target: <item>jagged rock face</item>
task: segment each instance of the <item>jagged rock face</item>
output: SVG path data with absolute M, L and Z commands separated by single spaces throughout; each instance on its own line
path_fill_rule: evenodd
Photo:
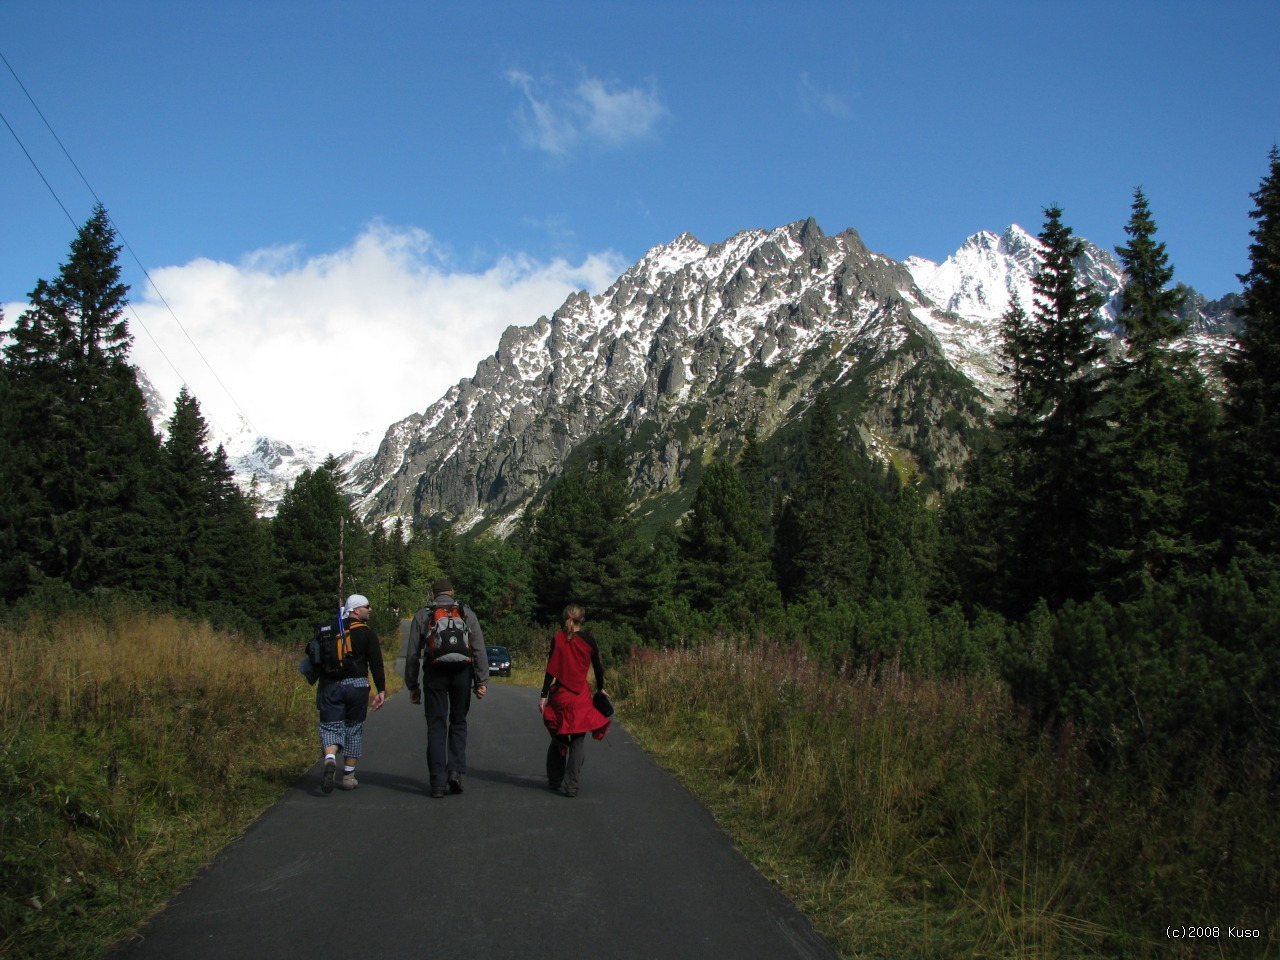
M 425 412 L 393 425 L 375 456 L 361 465 L 352 479 L 358 507 L 367 516 L 438 516 L 466 521 L 511 514 L 558 474 L 582 444 L 605 437 L 625 448 L 640 496 L 677 489 L 690 464 L 722 453 L 750 428 L 763 440 L 810 402 L 820 389 L 841 388 L 858 397 L 855 428 L 885 456 L 896 452 L 948 475 L 966 456 L 962 428 L 976 417 L 975 391 L 954 369 L 926 322 L 943 315 L 917 287 L 903 265 L 868 251 L 854 230 L 830 238 L 811 220 L 770 231 L 748 231 L 710 248 L 687 234 L 651 251 L 599 297 L 575 294 L 551 317 L 504 333 L 497 351 Z
M 941 341 L 951 361 L 991 398 L 997 400 L 1002 378 L 997 359 L 1000 346 L 1000 319 L 1017 297 L 1028 314 L 1035 308 L 1034 278 L 1043 263 L 1044 244 L 1015 223 L 1000 236 L 984 231 L 970 237 L 957 252 L 940 264 L 920 258 L 908 258 L 904 264 L 923 293 L 943 310 L 925 320 Z M 1188 334 L 1171 346 L 1191 352 L 1211 385 L 1222 386 L 1218 359 L 1233 341 L 1239 327 L 1235 313 L 1241 302 L 1235 293 L 1213 303 L 1186 287 L 1186 301 L 1182 313 L 1188 324 Z M 1098 332 L 1116 341 L 1124 335 L 1118 319 L 1125 277 L 1118 261 L 1109 252 L 1082 238 L 1082 254 L 1072 263 L 1081 281 L 1102 292 L 1107 301 L 1098 313 Z M 1113 352 L 1121 349 L 1119 342 L 1111 344 Z

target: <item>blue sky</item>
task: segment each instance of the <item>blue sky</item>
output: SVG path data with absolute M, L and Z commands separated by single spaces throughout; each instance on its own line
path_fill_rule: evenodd
M 530 323 L 582 286 L 597 292 L 646 251 L 687 231 L 707 243 L 813 216 L 828 234 L 854 227 L 877 253 L 942 260 L 974 233 L 1018 224 L 1038 233 L 1045 205 L 1058 204 L 1075 232 L 1109 249 L 1121 242 L 1134 187 L 1143 186 L 1179 278 L 1213 299 L 1235 289 L 1247 266 L 1251 201 L 1280 132 L 1280 3 L 1260 2 L 961 3 L 765 2 L 313 2 L 221 0 L 205 4 L 10 0 L 0 10 L 0 173 L 6 225 L 0 236 L 0 300 L 11 323 L 36 280 L 54 276 L 97 193 L 129 245 L 122 259 L 134 301 L 135 357 L 170 397 L 185 380 L 225 433 L 242 414 L 255 431 L 344 450 L 348 438 L 424 408 L 494 348 L 505 325 Z M 335 403 L 312 391 L 318 372 L 338 356 L 364 370 L 377 400 Z M 446 370 L 428 359 L 447 343 L 455 360 Z

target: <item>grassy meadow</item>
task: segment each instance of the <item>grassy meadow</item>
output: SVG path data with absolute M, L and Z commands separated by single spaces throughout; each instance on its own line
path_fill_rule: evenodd
M 129 609 L 10 621 L 0 631 L 0 957 L 92 957 L 139 924 L 275 800 L 316 758 L 314 694 L 295 670 L 299 654 L 168 616 L 141 616 Z
M 702 799 L 748 857 L 804 911 L 841 955 L 848 958 L 1278 957 L 1280 894 L 1280 810 L 1266 762 L 1224 764 L 1207 755 L 1195 770 L 1103 768 L 1071 730 L 1036 736 L 999 679 L 923 679 L 889 666 L 878 673 L 837 674 L 793 650 L 725 642 L 688 650 L 639 652 L 609 672 L 621 719 L 651 753 Z M 313 693 L 295 671 L 298 654 L 171 617 L 117 611 L 11 621 L 0 636 L 0 956 L 90 958 L 133 929 L 269 806 L 316 758 Z M 542 658 L 519 656 L 511 684 L 540 685 Z M 1172 926 L 1218 928 L 1216 938 L 1170 938 Z
M 1175 777 L 1155 760 L 1147 769 L 1105 770 L 1091 760 L 1071 730 L 1051 738 L 1033 735 L 1000 680 L 921 680 L 891 667 L 878 674 L 837 675 L 796 653 L 769 647 L 723 644 L 682 651 L 640 652 L 612 683 L 621 700 L 620 717 L 648 750 L 703 800 L 758 868 L 800 907 L 844 958 L 1276 957 L 1280 907 L 1280 818 L 1272 771 L 1263 764 L 1226 766 L 1207 756 L 1195 771 Z M 1176 939 L 1170 927 L 1217 927 L 1217 937 Z

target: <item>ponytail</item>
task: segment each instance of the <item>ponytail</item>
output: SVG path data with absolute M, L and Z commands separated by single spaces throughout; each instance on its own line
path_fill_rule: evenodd
M 564 610 L 562 614 L 566 636 L 571 637 L 577 632 L 577 628 L 585 619 L 585 612 L 582 606 L 575 604 L 569 604 Z

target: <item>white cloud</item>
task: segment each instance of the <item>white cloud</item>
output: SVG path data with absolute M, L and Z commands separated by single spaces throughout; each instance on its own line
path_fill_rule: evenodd
M 667 111 L 655 90 L 639 88 L 617 89 L 598 78 L 584 77 L 570 90 L 551 80 L 538 80 L 523 71 L 510 70 L 507 79 L 522 91 L 526 102 L 517 115 L 526 143 L 553 155 L 564 156 L 581 144 L 597 144 L 614 147 L 648 138 Z
M 455 269 L 427 233 L 373 224 L 344 250 L 303 260 L 290 247 L 257 251 L 236 264 L 203 260 L 150 271 L 172 312 L 151 292 L 133 305 L 134 360 L 170 402 L 184 379 L 219 435 L 236 429 L 241 411 L 251 422 L 254 432 L 336 453 L 350 448 L 358 435 L 371 431 L 377 440 L 391 423 L 430 405 L 495 349 L 505 327 L 526 325 L 551 312 L 576 290 L 603 291 L 624 268 L 618 255 L 595 254 L 576 265 L 560 260 L 541 262 L 522 256 L 505 257 L 479 273 Z

